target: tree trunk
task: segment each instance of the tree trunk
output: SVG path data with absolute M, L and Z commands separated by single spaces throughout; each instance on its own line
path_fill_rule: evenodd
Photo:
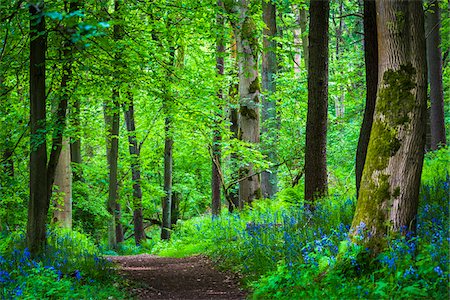
M 260 87 L 260 83 L 258 71 L 258 44 L 256 26 L 254 21 L 248 10 L 248 0 L 240 0 L 238 10 L 238 27 L 236 28 L 237 46 L 239 73 L 239 96 L 240 100 L 239 107 L 239 131 L 238 138 L 243 141 L 254 145 L 258 144 L 260 140 L 260 128 L 259 124 L 260 118 L 259 107 Z M 254 175 L 253 163 L 248 163 L 248 165 L 240 170 L 240 177 L 245 179 L 241 180 L 239 186 L 239 197 L 241 206 L 245 203 L 249 205 L 256 199 L 261 198 L 261 191 L 259 175 Z
M 140 163 L 140 151 L 136 137 L 134 112 L 133 95 L 129 92 L 128 102 L 125 112 L 125 120 L 128 133 L 129 151 L 131 159 L 131 165 L 133 188 L 133 213 L 134 235 L 136 245 L 140 245 L 142 240 L 146 238 L 144 230 L 143 219 L 142 197 Z
M 339 0 L 339 24 L 336 30 L 336 61 L 339 65 L 341 50 L 340 52 L 340 45 L 342 42 L 343 27 L 344 23 L 343 12 L 343 0 Z M 344 116 L 345 110 L 344 99 L 345 101 L 345 88 L 343 87 L 343 83 L 339 81 L 337 84 L 338 86 L 338 94 L 335 98 L 335 115 L 337 118 L 341 118 Z M 343 74 L 342 69 L 343 68 L 339 68 L 338 72 L 339 72 L 341 79 Z
M 172 109 L 172 103 L 171 86 L 175 61 L 175 48 L 170 46 L 169 53 L 169 64 L 170 68 L 167 75 L 169 86 L 166 86 L 166 94 L 163 100 L 163 109 L 165 117 L 165 137 L 164 160 L 164 189 L 165 195 L 162 201 L 162 218 L 161 239 L 165 240 L 169 240 L 171 235 L 171 218 L 172 198 L 173 194 L 172 190 L 173 172 L 173 142 Z
M 326 153 L 327 120 L 328 98 L 328 30 L 329 8 L 329 1 L 312 0 L 310 6 L 309 62 L 308 69 L 308 107 L 306 133 L 305 168 L 305 207 L 309 209 L 313 209 L 315 200 L 327 194 L 327 176 Z
M 54 184 L 57 188 L 54 194 L 55 199 L 56 197 L 55 210 L 53 215 L 54 219 L 54 222 L 58 223 L 61 227 L 72 229 L 72 175 L 70 161 L 70 149 L 69 142 L 68 138 L 64 138 L 63 141 L 62 148 L 56 169 L 55 174 L 55 179 Z
M 364 0 L 364 46 L 366 87 L 366 101 L 363 119 L 358 142 L 356 157 L 356 167 L 355 171 L 356 175 L 356 190 L 358 194 L 366 156 L 369 139 L 373 121 L 378 83 L 378 51 L 376 19 L 376 8 L 375 1 L 368 0 Z
M 105 121 L 108 133 L 107 134 L 107 155 L 109 170 L 109 177 L 108 200 L 107 207 L 111 217 L 108 230 L 108 244 L 110 248 L 115 249 L 117 248 L 117 244 L 123 241 L 123 232 L 120 220 L 120 205 L 118 202 L 118 160 L 119 142 L 120 113 L 120 105 L 119 100 L 120 96 L 119 89 L 121 80 L 119 72 L 115 65 L 114 76 L 115 82 L 112 89 L 112 105 L 106 102 L 105 109 Z M 117 47 L 123 36 L 123 30 L 120 25 L 115 24 L 113 28 L 113 37 Z M 121 7 L 119 1 L 115 0 L 114 3 L 115 7 L 114 8 L 115 14 L 120 14 Z M 120 56 L 119 49 L 116 49 L 115 58 L 117 66 L 121 60 Z M 115 19 L 120 20 L 122 16 L 119 16 Z
M 44 5 L 43 1 L 38 3 L 29 5 L 30 19 L 30 128 L 30 196 L 28 206 L 27 239 L 27 245 L 31 254 L 35 256 L 42 252 L 46 243 L 46 227 L 47 215 L 49 207 L 49 201 L 47 175 L 47 159 L 46 138 L 45 134 L 46 128 L 46 97 L 45 93 L 46 89 L 45 80 L 46 44 L 45 19 L 43 13 Z
M 441 27 L 439 1 L 437 0 L 431 0 L 429 9 L 425 16 L 426 36 L 427 61 L 428 65 L 428 74 L 430 85 L 431 111 L 430 113 L 431 121 L 431 149 L 435 150 L 439 148 L 439 146 L 446 145 L 445 121 L 444 112 L 444 99 L 443 92 L 442 69 L 443 64 L 441 48 L 440 47 L 441 43 L 440 30 Z
M 62 136 L 67 122 L 66 117 L 69 100 L 72 93 L 69 89 L 68 86 L 72 79 L 72 65 L 74 48 L 70 39 L 64 41 L 62 46 L 63 50 L 63 61 L 61 85 L 61 97 L 55 111 L 57 118 L 54 131 L 54 135 L 52 151 L 59 151 L 59 154 L 51 154 L 49 165 L 49 174 L 53 160 L 57 162 L 55 167 L 54 176 L 54 184 L 58 187 L 56 208 L 54 214 L 54 220 L 59 223 L 62 227 L 68 228 L 72 228 L 72 183 L 71 156 L 70 152 L 69 139 Z M 69 13 L 77 11 L 79 7 L 79 3 L 76 1 L 70 3 L 69 9 Z M 74 30 L 76 25 L 64 29 L 70 34 Z
M 231 139 L 237 139 L 239 130 L 239 116 L 238 109 L 236 109 L 239 100 L 237 99 L 239 95 L 239 82 L 230 85 L 229 96 L 231 104 L 229 110 L 229 117 L 230 125 Z M 231 185 L 230 189 L 225 191 L 228 203 L 228 209 L 231 214 L 235 208 L 241 207 L 240 202 L 238 189 Z M 232 152 L 230 156 L 231 156 L 231 162 L 232 162 L 230 167 L 233 171 L 231 177 L 231 181 L 234 182 L 238 179 L 239 174 L 237 166 L 238 156 L 236 152 Z M 231 57 L 234 62 L 233 76 L 238 76 L 237 54 L 236 37 L 232 46 Z
M 213 128 L 212 155 L 212 177 L 211 181 L 212 195 L 212 216 L 219 216 L 221 209 L 221 141 L 222 139 L 220 129 L 220 124 L 222 120 L 222 113 L 223 91 L 220 86 L 217 95 L 217 99 L 218 103 L 217 108 L 218 113 L 215 114 L 215 118 Z M 216 24 L 218 26 L 219 34 L 216 43 L 216 67 L 218 76 L 221 80 L 224 74 L 224 57 L 225 53 L 224 34 L 223 29 L 225 25 L 225 20 L 223 14 L 223 4 L 221 0 L 217 1 L 218 10 Z
M 70 146 L 70 154 L 72 166 L 73 181 L 83 181 L 82 169 L 81 166 L 82 162 L 81 147 L 80 127 L 81 123 L 80 108 L 80 97 L 73 98 L 73 104 L 70 110 L 71 124 L 75 131 L 75 135 L 71 137 Z M 70 12 L 74 12 L 82 8 L 82 4 L 80 0 L 76 1 L 71 1 L 69 8 Z
M 370 255 L 375 256 L 387 246 L 387 237 L 396 232 L 414 231 L 418 204 L 418 197 L 424 150 L 427 82 L 423 8 L 421 1 L 380 1 L 376 2 L 379 61 L 379 83 L 374 117 L 355 215 L 352 223 L 351 234 L 355 242 L 372 251 Z M 354 238 L 359 233 L 364 233 L 364 239 Z
M 307 26 L 307 13 L 306 9 L 303 5 L 299 10 L 298 24 L 300 25 L 303 54 L 305 68 L 308 68 L 309 62 L 309 52 L 308 47 L 309 47 L 308 43 Z
M 276 100 L 272 97 L 276 91 L 276 87 L 275 76 L 277 72 L 277 43 L 275 39 L 277 33 L 276 22 L 276 7 L 274 3 L 262 1 L 263 13 L 263 19 L 265 26 L 263 33 L 262 77 L 262 88 L 264 92 L 262 99 L 262 144 L 263 154 L 267 155 L 270 166 L 277 165 L 276 151 L 278 130 L 279 128 L 276 112 Z M 261 190 L 263 198 L 272 198 L 277 191 L 277 171 L 273 170 L 270 172 L 263 172 L 261 175 Z

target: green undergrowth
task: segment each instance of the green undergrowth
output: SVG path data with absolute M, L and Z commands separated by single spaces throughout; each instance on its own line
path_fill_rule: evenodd
M 116 274 L 114 265 L 102 257 L 97 247 L 89 237 L 75 231 L 70 231 L 57 228 L 53 228 L 47 232 L 48 242 L 45 254 L 33 259 L 25 245 L 25 234 L 19 231 L 14 233 L 3 232 L 0 240 L 0 299 L 123 299 L 127 297 L 120 289 L 124 281 Z
M 244 285 L 251 290 L 253 299 L 316 299 L 322 297 L 333 299 L 379 298 L 384 299 L 447 299 L 449 295 L 449 180 L 450 155 L 448 148 L 426 155 L 421 188 L 417 232 L 391 238 L 385 251 L 365 265 L 359 265 L 359 258 L 365 251 L 349 241 L 348 234 L 355 207 L 355 199 L 341 196 L 336 193 L 320 201 L 314 215 L 303 212 L 300 201 L 288 201 L 287 194 L 275 201 L 257 201 L 252 209 L 246 209 L 238 215 L 224 212 L 217 218 L 206 215 L 178 223 L 169 242 L 154 242 L 151 246 L 152 252 L 158 255 L 180 257 L 198 254 L 208 254 L 220 267 L 242 274 Z M 338 256 L 345 262 L 337 266 Z M 377 267 L 367 272 L 368 265 Z

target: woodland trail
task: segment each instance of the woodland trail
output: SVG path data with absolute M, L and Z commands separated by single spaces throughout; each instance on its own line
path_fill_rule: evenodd
M 140 255 L 124 256 L 120 256 L 108 257 L 119 265 L 120 274 L 130 281 L 130 286 L 128 290 L 132 296 L 138 299 L 222 299 L 226 300 L 242 299 L 246 299 L 246 293 L 239 289 L 236 278 L 233 276 L 216 270 L 210 260 L 203 256 L 193 256 L 185 258 L 168 258 L 145 254 Z

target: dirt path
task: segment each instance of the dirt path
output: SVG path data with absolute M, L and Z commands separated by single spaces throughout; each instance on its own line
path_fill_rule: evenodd
M 246 295 L 238 286 L 234 277 L 228 274 L 217 271 L 206 257 L 202 256 L 194 256 L 186 258 L 167 258 L 144 254 L 142 255 L 124 256 L 108 257 L 113 261 L 119 264 L 121 274 L 131 281 L 130 290 L 131 294 L 138 299 L 193 299 L 197 300 L 202 299 L 245 299 Z

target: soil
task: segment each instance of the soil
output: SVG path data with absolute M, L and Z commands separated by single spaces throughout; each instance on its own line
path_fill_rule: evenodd
M 197 300 L 204 299 L 246 299 L 246 293 L 239 288 L 237 276 L 218 271 L 209 259 L 203 256 L 193 256 L 185 258 L 168 258 L 145 254 L 140 255 L 108 257 L 119 265 L 119 272 L 128 280 L 130 284 L 127 290 L 132 296 L 138 299 L 193 299 Z

